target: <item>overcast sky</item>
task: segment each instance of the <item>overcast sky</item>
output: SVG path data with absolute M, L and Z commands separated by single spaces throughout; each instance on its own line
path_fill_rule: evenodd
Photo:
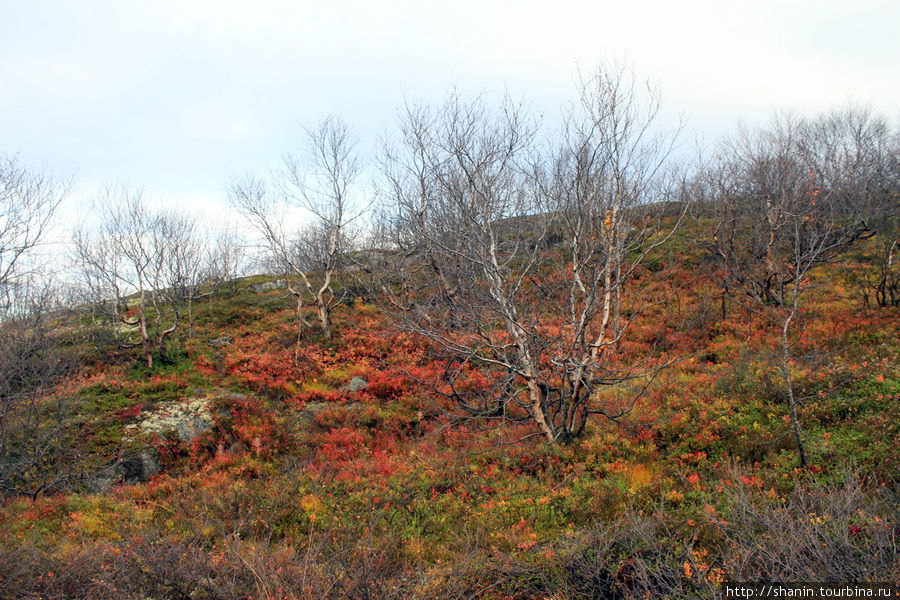
M 508 90 L 531 100 L 537 109 L 555 111 L 572 97 L 577 69 L 590 70 L 611 56 L 628 59 L 637 75 L 655 81 L 662 91 L 668 118 L 682 113 L 690 130 L 702 133 L 708 142 L 734 129 L 735 121 L 762 122 L 778 108 L 810 114 L 853 102 L 869 106 L 896 122 L 900 112 L 900 1 L 704 1 L 491 1 L 267 1 L 123 0 L 98 1 L 0 0 L 0 153 L 18 153 L 22 161 L 75 179 L 72 203 L 88 197 L 104 182 L 127 181 L 171 202 L 210 214 L 224 203 L 226 181 L 233 175 L 263 169 L 300 144 L 303 124 L 311 125 L 333 112 L 355 125 L 364 146 L 373 146 L 377 135 L 392 126 L 404 96 L 419 101 L 438 101 L 453 83 L 465 92 Z

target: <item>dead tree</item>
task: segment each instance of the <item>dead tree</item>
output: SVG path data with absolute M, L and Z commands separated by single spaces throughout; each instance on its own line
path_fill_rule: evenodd
M 68 191 L 68 183 L 57 180 L 48 175 L 28 169 L 14 156 L 0 156 L 0 309 L 9 309 L 14 298 L 14 288 L 24 282 L 34 271 L 34 265 L 28 262 L 37 246 L 43 242 L 52 217 Z
M 66 400 L 51 393 L 58 380 L 69 371 L 75 358 L 74 353 L 61 351 L 60 331 L 55 326 L 59 307 L 57 293 L 45 283 L 51 279 L 40 267 L 36 253 L 45 241 L 53 217 L 69 186 L 49 176 L 26 168 L 14 157 L 0 157 L 0 495 L 28 495 L 33 498 L 56 489 L 66 480 L 76 476 L 70 470 L 47 468 L 56 462 L 64 460 L 63 431 L 68 411 Z

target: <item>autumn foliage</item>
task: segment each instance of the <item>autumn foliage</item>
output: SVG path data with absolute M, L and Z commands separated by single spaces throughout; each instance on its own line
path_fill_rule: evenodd
M 763 291 L 751 303 L 725 275 L 729 265 L 709 243 L 717 224 L 708 199 L 655 212 L 666 241 L 650 247 L 621 290 L 618 319 L 628 320 L 627 334 L 608 341 L 603 366 L 610 377 L 577 398 L 593 416 L 549 444 L 527 407 L 496 399 L 524 396 L 522 378 L 511 377 L 484 352 L 455 353 L 452 346 L 407 327 L 383 303 L 399 290 L 341 295 L 329 314 L 331 334 L 297 326 L 297 300 L 263 275 L 239 279 L 194 306 L 190 332 L 174 333 L 168 359 L 148 366 L 144 356 L 110 343 L 101 334 L 65 337 L 61 355 L 85 357 L 28 392 L 31 403 L 1 417 L 5 478 L 0 516 L 0 598 L 199 599 L 478 598 L 487 600 L 619 598 L 719 598 L 727 581 L 900 581 L 897 541 L 900 530 L 900 312 L 871 294 L 885 231 L 863 235 L 802 273 L 803 301 L 795 303 L 787 356 L 784 328 L 762 313 L 782 307 Z M 539 304 L 563 296 L 565 287 L 551 269 L 535 269 L 526 303 L 537 338 L 550 341 L 533 354 L 549 388 L 563 388 L 572 364 L 562 364 L 559 341 L 572 333 L 571 323 Z M 60 332 L 80 331 L 89 318 L 75 311 L 53 315 Z M 540 250 L 556 264 L 569 265 L 568 249 L 550 244 Z M 490 337 L 502 349 L 516 337 L 500 330 Z M 806 461 L 801 463 L 794 435 L 801 422 Z M 472 333 L 460 321 L 446 334 L 456 340 Z M 787 373 L 796 404 L 791 407 L 783 384 Z M 785 272 L 772 253 L 772 266 L 782 282 Z M 825 190 L 801 198 L 824 203 Z M 440 295 L 437 288 L 422 289 L 422 296 Z

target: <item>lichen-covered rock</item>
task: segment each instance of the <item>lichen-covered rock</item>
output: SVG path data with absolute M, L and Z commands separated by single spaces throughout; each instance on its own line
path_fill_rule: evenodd
M 231 344 L 234 340 L 230 336 L 224 335 L 209 341 L 208 344 L 212 347 L 218 349 Z
M 185 442 L 190 442 L 211 428 L 214 420 L 211 408 L 213 398 L 206 396 L 199 396 L 173 402 L 162 403 L 146 413 L 146 417 L 139 423 L 127 425 L 126 429 L 132 430 L 137 433 L 149 435 L 163 435 L 172 431 L 179 439 Z
M 357 392 L 363 390 L 367 388 L 369 384 L 366 380 L 360 377 L 353 377 L 349 383 L 341 388 L 341 390 L 351 392 Z
M 279 279 L 252 285 L 250 288 L 253 292 L 258 293 L 263 293 L 269 291 L 286 288 L 287 283 L 284 279 Z

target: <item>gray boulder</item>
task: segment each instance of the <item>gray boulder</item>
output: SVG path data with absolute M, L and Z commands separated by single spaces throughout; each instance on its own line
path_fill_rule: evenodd
M 352 392 L 356 392 L 364 390 L 369 386 L 368 382 L 364 379 L 360 377 L 353 377 L 349 383 L 339 389 L 343 391 Z
M 122 480 L 126 483 L 133 484 L 147 481 L 160 472 L 160 466 L 158 458 L 158 453 L 152 449 L 144 449 L 139 453 L 123 459 L 116 464 L 114 472 L 117 478 Z
M 286 280 L 282 279 L 279 279 L 257 284 L 250 287 L 251 290 L 256 293 L 262 293 L 280 289 L 284 289 L 288 286 Z
M 208 344 L 214 348 L 219 349 L 223 347 L 232 344 L 233 340 L 230 336 L 224 335 L 209 341 Z

